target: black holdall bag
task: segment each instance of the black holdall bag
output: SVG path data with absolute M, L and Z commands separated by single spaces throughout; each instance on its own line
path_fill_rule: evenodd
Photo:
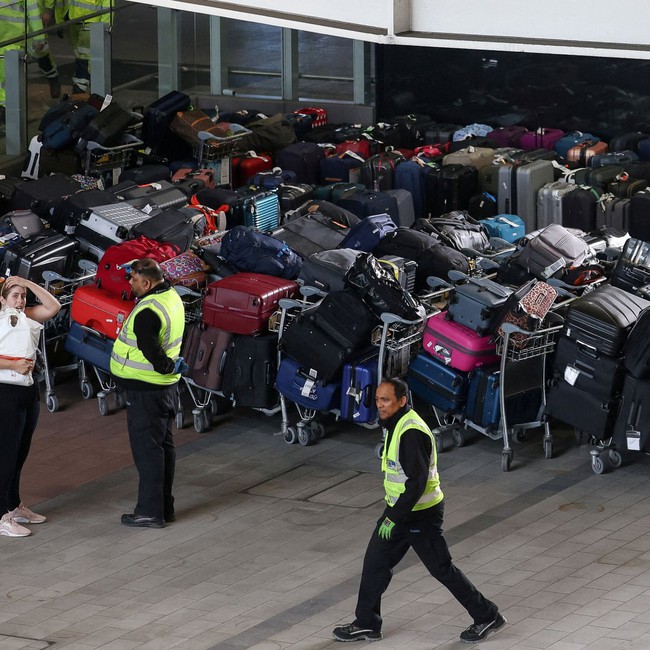
M 347 248 L 343 248 L 311 254 L 303 263 L 298 279 L 299 284 L 315 287 L 327 292 L 344 290 L 345 286 L 345 276 L 356 259 L 363 252 Z
M 358 256 L 346 276 L 347 285 L 357 291 L 367 305 L 379 319 L 383 313 L 390 313 L 409 321 L 418 321 L 423 319 L 424 309 L 420 303 L 404 289 L 394 275 L 384 268 L 371 253 Z
M 179 254 L 188 250 L 194 238 L 194 226 L 191 214 L 183 209 L 169 208 L 145 220 L 134 226 L 131 231 L 131 239 L 140 236 L 144 236 L 157 241 L 172 244 L 179 248 Z

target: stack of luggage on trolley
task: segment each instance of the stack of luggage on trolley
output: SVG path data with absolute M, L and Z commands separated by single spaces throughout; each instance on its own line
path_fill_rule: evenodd
M 535 125 L 448 124 L 425 115 L 395 116 L 372 125 L 331 122 L 325 107 L 306 107 L 269 116 L 249 107 L 229 113 L 193 107 L 190 96 L 174 90 L 146 107 L 125 107 L 109 97 L 92 96 L 86 101 L 65 100 L 45 113 L 29 148 L 21 177 L 0 179 L 2 273 L 26 276 L 55 290 L 71 288 L 63 338 L 66 350 L 78 364 L 81 395 L 88 400 L 99 382 L 100 413 L 107 414 L 106 395 L 115 391 L 117 407 L 123 404 L 108 371 L 112 344 L 136 301 L 127 278 L 130 262 L 147 256 L 157 260 L 186 305 L 186 329 L 182 353 L 189 367 L 179 392 L 177 426 L 184 425 L 184 394 L 190 394 L 194 427 L 204 432 L 220 409 L 234 405 L 281 415 L 284 441 L 310 444 L 322 436 L 327 418 L 371 428 L 378 426 L 373 390 L 384 377 L 405 377 L 415 398 L 431 406 L 440 451 L 447 428 L 461 447 L 469 430 L 503 441 L 503 470 L 512 462 L 511 440 L 522 441 L 528 428 L 544 427 L 544 455 L 552 457 L 550 426 L 569 426 L 592 443 L 591 466 L 598 473 L 620 465 L 628 452 L 650 453 L 650 343 L 645 335 L 650 309 L 650 133 L 626 133 L 605 141 L 596 134 Z M 298 410 L 297 426 L 290 425 L 288 406 Z

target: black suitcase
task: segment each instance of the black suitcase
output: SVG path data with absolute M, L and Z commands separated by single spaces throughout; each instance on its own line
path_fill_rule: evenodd
M 604 400 L 588 392 L 573 386 L 562 379 L 555 383 L 548 392 L 545 410 L 546 415 L 554 418 L 600 440 L 611 438 L 613 432 L 618 404 L 617 400 Z
M 152 103 L 145 109 L 142 128 L 142 138 L 146 146 L 156 153 L 177 160 L 191 156 L 191 147 L 173 134 L 169 128 L 172 120 L 178 111 L 187 111 L 191 105 L 191 98 L 186 94 L 180 91 L 173 90 Z
M 140 166 L 124 169 L 119 176 L 119 183 L 126 181 L 132 181 L 138 185 L 143 185 L 165 180 L 170 181 L 172 175 L 170 168 L 162 164 L 146 164 Z
M 97 143 L 102 146 L 113 146 L 118 143 L 120 136 L 124 134 L 126 129 L 133 120 L 132 114 L 117 103 L 113 101 L 90 120 L 81 135 L 81 139 L 76 147 L 77 151 L 83 151 L 87 142 L 91 141 Z
M 106 190 L 96 189 L 89 189 L 77 193 L 65 198 L 58 202 L 49 215 L 48 220 L 52 228 L 58 232 L 71 236 L 75 233 L 76 227 L 90 208 L 102 205 L 114 204 L 119 202 L 119 198 L 112 193 Z
M 650 379 L 650 309 L 644 309 L 641 313 L 636 323 L 629 334 L 623 349 L 624 366 L 627 371 L 637 379 L 646 380 Z
M 337 202 L 337 205 L 351 212 L 360 219 L 370 216 L 380 214 L 388 214 L 391 218 L 398 215 L 398 206 L 396 198 L 385 192 L 370 190 L 360 190 L 346 195 Z
M 601 206 L 596 212 L 596 221 L 597 227 L 606 226 L 610 226 L 628 232 L 629 230 L 630 198 L 621 198 L 610 196 L 601 198 Z
M 632 238 L 626 242 L 622 252 L 618 258 L 610 279 L 611 284 L 628 292 L 635 294 L 643 287 L 650 284 L 650 244 L 644 241 Z
M 16 177 L 5 177 L 0 179 L 0 214 L 4 214 L 11 210 L 12 200 L 15 194 L 17 187 L 25 181 Z
M 157 241 L 174 245 L 178 248 L 179 254 L 188 250 L 194 238 L 194 228 L 190 212 L 182 209 L 169 208 L 131 227 L 130 238 L 144 236 Z
M 268 334 L 257 336 L 236 336 L 230 344 L 227 352 L 223 376 L 222 391 L 224 395 L 233 399 L 236 405 L 250 408 L 269 409 L 277 405 L 278 401 L 278 394 L 274 387 L 277 370 L 277 334 Z
M 388 255 L 397 255 L 418 262 L 426 250 L 431 247 L 438 244 L 437 239 L 430 234 L 409 228 L 402 227 L 398 227 L 398 229 L 385 235 L 374 249 L 373 253 L 376 257 L 380 257 Z
M 314 186 L 307 184 L 283 184 L 277 189 L 280 205 L 280 210 L 283 215 L 292 210 L 295 210 L 308 201 L 314 198 Z
M 613 442 L 616 447 L 620 449 L 650 453 L 650 382 L 635 377 L 626 373 L 623 385 L 622 396 L 618 415 L 614 429 Z
M 597 210 L 601 209 L 599 202 L 600 194 L 595 188 L 586 188 L 580 187 L 575 190 L 567 193 L 562 198 L 562 226 L 569 228 L 576 228 L 588 233 L 597 228 Z
M 425 201 L 425 212 L 430 217 L 436 217 L 447 212 L 458 210 L 466 210 L 469 206 L 470 198 L 478 193 L 478 170 L 471 166 L 452 164 L 454 165 L 443 165 L 437 173 L 431 173 L 426 176 Z
M 638 192 L 631 196 L 630 201 L 629 228 L 628 230 L 631 237 L 646 241 L 650 241 L 650 190 L 646 190 Z
M 611 285 L 605 284 L 570 303 L 563 332 L 568 338 L 596 348 L 603 354 L 612 357 L 618 357 L 621 353 L 623 346 L 632 327 L 636 322 L 642 310 L 650 306 L 650 302 Z
M 303 366 L 315 371 L 319 379 L 329 381 L 339 373 L 347 359 L 352 355 L 370 346 L 370 333 L 377 323 L 375 316 L 354 291 L 345 290 L 330 293 L 315 307 L 304 311 L 293 319 L 281 336 L 279 342 L 279 349 Z
M 65 276 L 70 271 L 73 255 L 76 249 L 76 242 L 65 235 L 58 233 L 46 231 L 46 233 L 24 242 L 15 247 L 9 247 L 5 254 L 2 267 L 3 273 L 7 273 L 25 278 L 39 284 L 43 284 L 42 272 L 51 271 Z
M 51 210 L 61 198 L 77 193 L 83 189 L 81 184 L 67 175 L 61 173 L 57 173 L 35 180 L 27 180 L 18 185 L 11 202 L 11 210 L 24 209 L 31 210 L 43 218 L 47 218 Z
M 572 385 L 604 400 L 610 400 L 616 397 L 621 392 L 624 369 L 622 357 L 610 357 L 601 354 L 597 348 L 562 336 L 558 340 L 557 347 L 554 358 L 554 370 L 557 375 L 571 381 Z
M 156 209 L 163 210 L 170 208 L 178 208 L 188 205 L 188 198 L 183 189 L 175 184 L 168 181 L 161 180 L 161 181 L 142 186 L 135 185 L 133 188 L 121 190 L 115 194 L 119 197 L 123 199 L 132 206 L 150 213 Z M 132 181 L 125 181 L 126 184 Z
M 361 252 L 351 249 L 343 248 L 335 250 L 324 251 L 310 255 L 303 263 L 298 279 L 299 284 L 315 287 L 325 292 L 340 291 L 345 288 L 345 276 Z
M 324 149 L 315 143 L 305 142 L 297 142 L 287 146 L 276 154 L 276 165 L 282 169 L 296 172 L 296 182 L 315 185 L 320 182 L 320 169 L 321 161 L 325 156 Z

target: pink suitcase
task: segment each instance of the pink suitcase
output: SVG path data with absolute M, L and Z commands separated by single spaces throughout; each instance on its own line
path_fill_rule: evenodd
M 463 371 L 470 371 L 481 365 L 494 363 L 498 363 L 500 359 L 497 354 L 493 335 L 481 336 L 476 332 L 462 324 L 457 322 L 446 320 L 444 311 L 429 317 L 423 336 L 423 347 L 432 356 L 455 369 Z
M 209 284 L 203 300 L 203 323 L 211 327 L 215 327 L 228 332 L 245 335 L 258 335 L 267 331 L 269 318 L 278 309 L 278 303 L 281 298 L 293 297 L 299 286 L 293 281 L 258 273 L 240 272 Z

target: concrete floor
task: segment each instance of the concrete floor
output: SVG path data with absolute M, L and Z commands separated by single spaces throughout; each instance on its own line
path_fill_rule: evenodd
M 333 626 L 351 620 L 366 542 L 381 508 L 381 477 L 374 450 L 380 432 L 343 424 L 314 446 L 287 445 L 279 434 L 281 418 L 239 408 L 217 418 L 208 432 L 198 435 L 190 424 L 176 435 L 179 456 L 176 481 L 177 521 L 160 530 L 124 528 L 118 521 L 121 513 L 133 510 L 137 476 L 130 460 L 123 410 L 99 417 L 96 400 L 81 400 L 74 375 L 55 388 L 62 407 L 56 414 L 44 410 L 24 476 L 23 499 L 50 519 L 26 539 L 0 538 L 0 649 L 64 647 L 69 650 L 153 650 L 320 649 L 340 646 L 329 637 Z M 487 595 L 498 603 L 509 622 L 504 630 L 482 643 L 483 648 L 571 650 L 648 649 L 650 642 L 650 458 L 637 454 L 618 470 L 598 476 L 590 470 L 589 445 L 577 446 L 572 432 L 555 430 L 555 458 L 543 458 L 540 432 L 532 430 L 525 442 L 516 445 L 511 472 L 500 471 L 500 442 L 482 437 L 459 449 L 449 439 L 439 461 L 446 498 L 446 532 L 455 561 Z M 385 638 L 372 647 L 416 650 L 463 647 L 457 636 L 470 623 L 466 614 L 410 553 L 397 571 L 383 603 Z

